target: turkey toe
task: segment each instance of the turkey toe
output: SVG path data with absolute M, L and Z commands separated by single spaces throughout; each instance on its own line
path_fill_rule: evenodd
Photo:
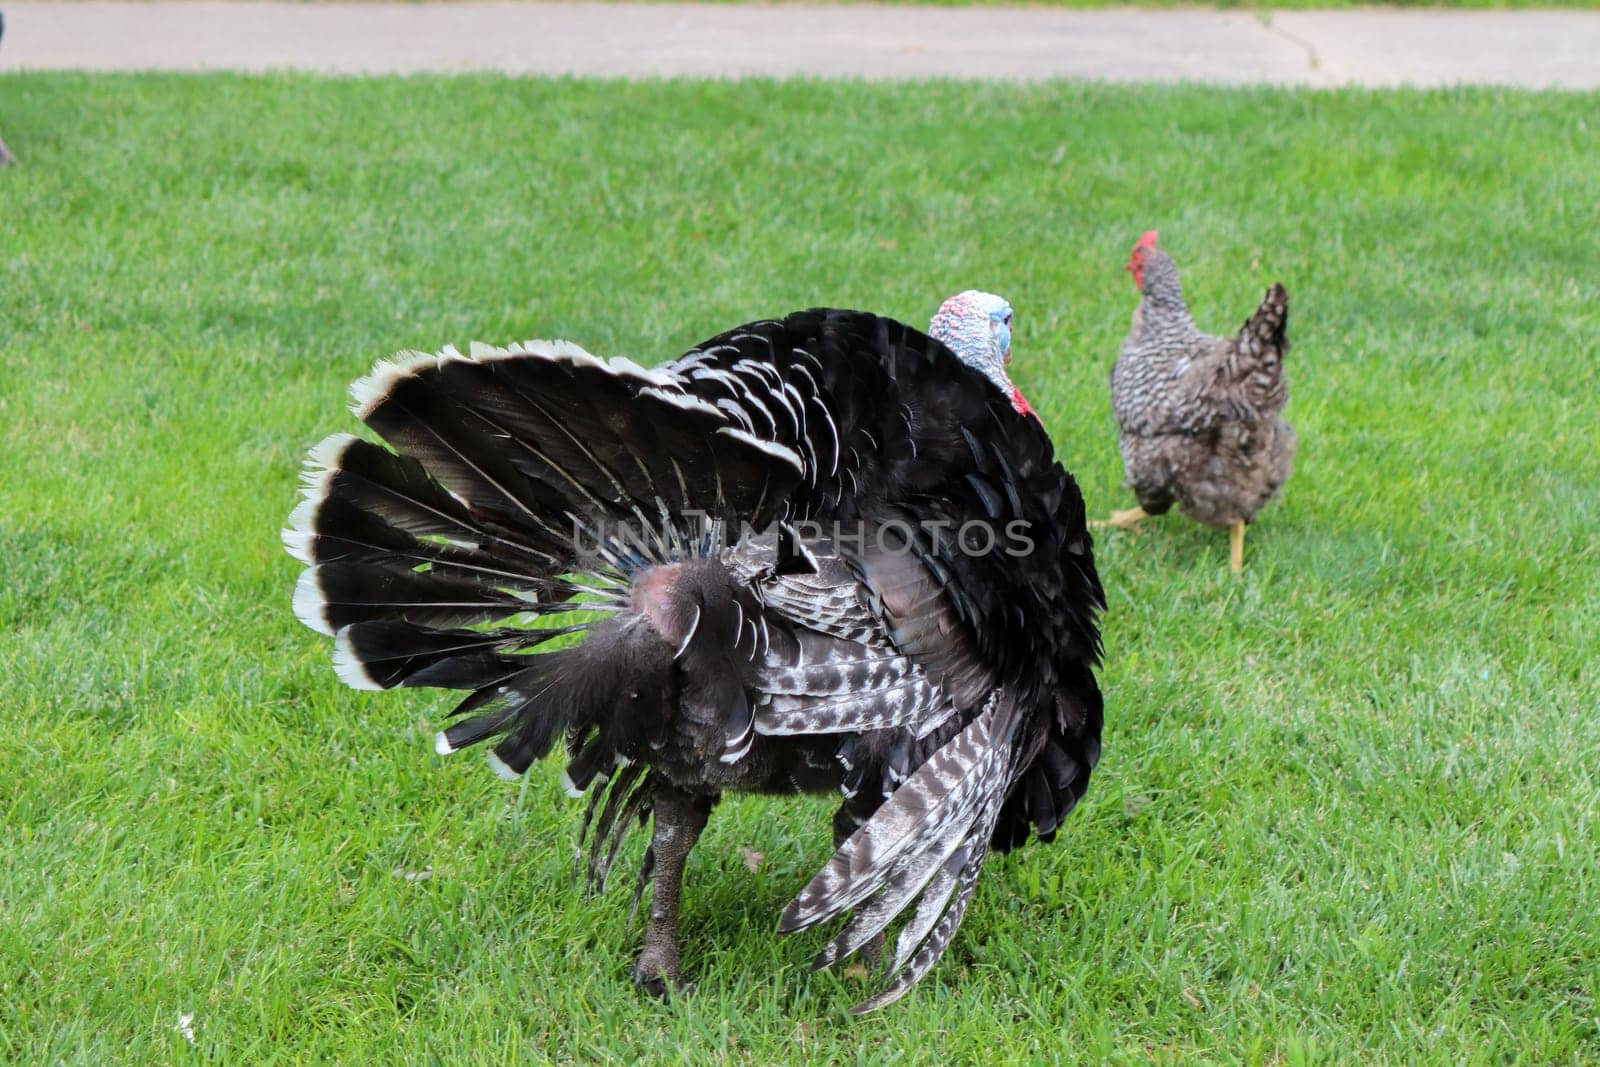
M 643 992 L 655 998 L 666 1000 L 678 993 L 686 993 L 692 989 L 692 983 L 682 982 L 679 964 L 676 958 L 654 947 L 644 950 L 633 965 L 632 976 L 634 984 Z

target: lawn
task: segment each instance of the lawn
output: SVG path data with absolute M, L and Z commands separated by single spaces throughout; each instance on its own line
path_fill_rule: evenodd
M 1600 97 L 1477 92 L 1326 93 L 1077 87 L 605 84 L 562 80 L 11 76 L 0 78 L 4 135 L 25 164 L 0 176 L 0 526 L 0 707 L 0 1058 L 20 1062 L 502 1062 L 552 1060 L 952 1063 L 981 1058 L 1190 1062 L 1592 1062 L 1600 1057 L 1600 549 L 1600 247 Z M 297 568 L 277 543 L 305 449 L 331 431 L 353 429 L 344 388 L 376 358 L 402 348 L 556 335 L 652 363 L 734 323 L 816 303 L 867 307 L 923 324 L 945 294 L 974 285 L 1006 294 L 1019 311 L 1015 371 L 1097 514 L 1126 505 L 1105 381 L 1135 299 L 1122 265 L 1136 235 L 1154 226 L 1184 268 L 1196 317 L 1217 329 L 1236 327 L 1274 278 L 1292 292 L 1291 411 L 1303 448 L 1286 496 L 1251 531 L 1243 577 L 1228 574 L 1225 536 L 1169 518 L 1097 546 L 1108 597 L 1105 759 L 1060 841 L 992 861 L 954 948 L 926 983 L 894 1009 L 857 1022 L 843 1012 L 870 987 L 857 977 L 807 972 L 819 935 L 776 936 L 777 912 L 827 855 L 829 801 L 726 801 L 689 864 L 684 953 L 698 991 L 669 1005 L 638 1000 L 626 975 L 640 932 L 628 924 L 628 873 L 596 900 L 570 879 L 580 812 L 542 766 L 523 789 L 500 782 L 476 758 L 433 755 L 439 696 L 346 691 L 332 677 L 329 642 L 296 624 L 288 607 Z

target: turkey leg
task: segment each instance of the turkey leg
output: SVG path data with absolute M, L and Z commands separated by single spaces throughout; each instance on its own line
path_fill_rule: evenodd
M 666 997 L 682 987 L 677 934 L 683 869 L 685 861 L 706 823 L 711 806 L 711 798 L 691 795 L 663 785 L 656 788 L 653 799 L 653 828 L 650 849 L 654 859 L 652 899 L 645 932 L 645 945 L 633 968 L 634 983 L 653 996 Z
M 1230 566 L 1232 571 L 1236 573 L 1243 570 L 1243 549 L 1245 529 L 1246 524 L 1241 520 L 1230 525 L 1229 529 L 1230 545 Z

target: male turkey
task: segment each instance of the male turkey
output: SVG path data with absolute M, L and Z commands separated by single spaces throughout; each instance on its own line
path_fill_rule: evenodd
M 1261 304 L 1235 336 L 1207 336 L 1197 328 L 1183 298 L 1178 269 L 1166 252 L 1156 246 L 1158 233 L 1149 230 L 1137 241 L 1127 266 L 1142 297 L 1111 375 L 1112 404 L 1118 423 L 1127 484 L 1133 489 L 1139 507 L 1112 513 L 1106 524 L 1123 529 L 1151 516 L 1164 514 L 1176 502 L 1184 513 L 1197 521 L 1230 530 L 1230 566 L 1242 570 L 1244 529 L 1281 489 L 1291 472 L 1297 436 L 1281 414 L 1288 400 L 1283 361 L 1290 345 L 1287 338 L 1288 296 L 1282 284 L 1271 285 Z
M 1012 310 L 998 297 L 969 291 L 947 301 L 932 327 L 943 343 L 886 317 L 820 308 L 734 328 L 653 371 L 561 342 L 401 356 L 353 385 L 354 412 L 392 447 L 336 434 L 311 451 L 304 494 L 283 539 L 307 568 L 295 589 L 294 611 L 306 625 L 334 636 L 337 676 L 356 689 L 428 686 L 467 691 L 436 746 L 441 754 L 492 739 L 491 765 L 514 778 L 564 738 L 568 790 L 591 797 L 583 827 L 591 883 L 602 885 L 631 824 L 654 818 L 637 890 L 655 882 L 636 982 L 660 995 L 679 985 L 677 918 L 683 864 L 722 791 L 782 793 L 842 790 L 831 860 L 785 909 L 779 929 L 791 932 L 854 913 L 816 963 L 880 949 L 885 928 L 906 911 L 884 990 L 855 1009 L 867 1012 L 899 998 L 933 966 L 960 923 L 987 852 L 1020 845 L 1032 831 L 1048 841 L 1084 792 L 1099 754 L 1102 706 L 1094 672 L 1102 598 L 1079 491 L 1006 373 Z M 583 641 L 537 653 L 545 641 L 582 631 Z

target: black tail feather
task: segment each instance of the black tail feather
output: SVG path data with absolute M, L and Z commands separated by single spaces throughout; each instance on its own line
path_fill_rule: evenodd
M 341 679 L 354 688 L 426 687 L 475 690 L 502 680 L 528 667 L 527 658 L 506 653 L 533 648 L 550 639 L 587 628 L 583 626 L 518 629 L 500 628 L 488 630 L 436 629 L 407 621 L 385 620 L 350 624 L 339 630 L 335 651 L 335 668 Z
M 516 712 L 515 708 L 503 707 L 488 714 L 461 721 L 440 732 L 436 738 L 436 751 L 443 755 L 447 755 L 490 738 L 501 732 Z

